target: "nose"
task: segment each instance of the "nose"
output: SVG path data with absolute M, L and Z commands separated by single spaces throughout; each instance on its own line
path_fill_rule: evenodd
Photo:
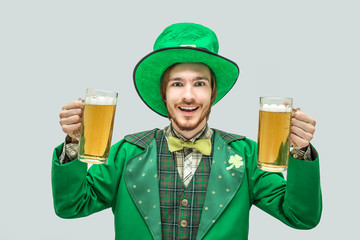
M 185 103 L 189 104 L 194 102 L 195 100 L 195 93 L 194 88 L 191 84 L 187 84 L 183 89 L 184 89 L 182 99 Z

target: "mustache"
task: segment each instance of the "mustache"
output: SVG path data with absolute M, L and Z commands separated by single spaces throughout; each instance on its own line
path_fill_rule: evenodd
M 194 100 L 183 100 L 180 102 L 176 104 L 179 105 L 202 105 Z

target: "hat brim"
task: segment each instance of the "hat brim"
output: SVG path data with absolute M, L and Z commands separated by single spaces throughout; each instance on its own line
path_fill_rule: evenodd
M 140 97 L 149 108 L 162 116 L 167 117 L 168 114 L 165 103 L 162 101 L 160 91 L 161 80 L 166 69 L 176 63 L 183 63 L 187 62 L 202 63 L 206 64 L 212 71 L 216 79 L 217 95 L 216 99 L 213 105 L 223 98 L 230 90 L 236 82 L 240 71 L 236 63 L 226 58 L 203 49 L 191 47 L 173 47 L 171 48 L 164 48 L 152 52 L 139 61 L 134 70 L 133 76 L 135 87 Z

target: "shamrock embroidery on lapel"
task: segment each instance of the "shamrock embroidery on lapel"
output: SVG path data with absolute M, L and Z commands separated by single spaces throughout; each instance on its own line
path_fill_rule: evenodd
M 243 158 L 237 154 L 236 155 L 230 156 L 230 157 L 229 161 L 228 161 L 231 165 L 226 168 L 226 170 L 230 170 L 231 169 L 235 166 L 237 168 L 241 167 L 244 163 L 242 160 L 243 160 Z

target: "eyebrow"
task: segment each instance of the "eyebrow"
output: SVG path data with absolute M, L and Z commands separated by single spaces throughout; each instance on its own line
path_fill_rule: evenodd
M 207 80 L 209 83 L 210 81 L 207 77 L 203 76 L 198 76 L 200 77 L 197 77 L 191 80 L 194 81 L 203 80 Z M 174 81 L 183 81 L 183 78 L 179 77 L 177 77 L 169 79 L 169 82 Z

